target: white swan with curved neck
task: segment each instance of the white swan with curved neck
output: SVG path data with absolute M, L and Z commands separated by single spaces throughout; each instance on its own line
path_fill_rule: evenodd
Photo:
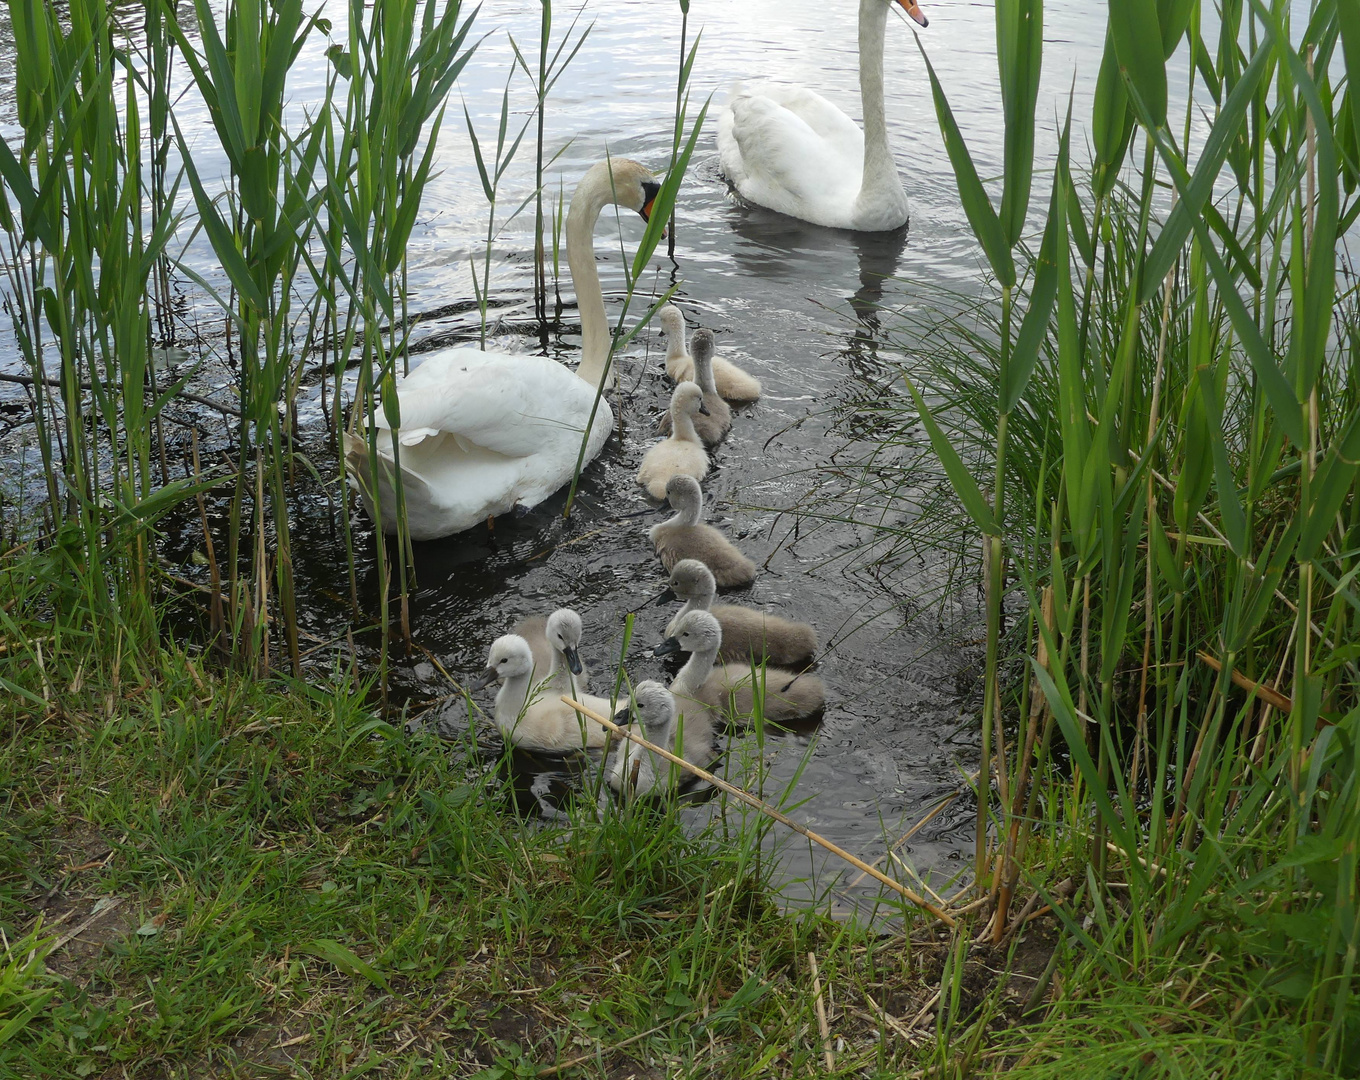
M 582 323 L 582 356 L 575 373 L 547 357 L 494 353 L 460 346 L 431 353 L 396 387 L 400 408 L 400 427 L 393 433 L 380 405 L 377 410 L 379 480 L 376 491 L 383 529 L 396 532 L 398 508 L 393 476 L 399 459 L 409 532 L 414 540 L 429 540 L 462 531 L 512 509 L 531 509 L 572 480 L 586 427 L 590 429 L 584 462 L 599 455 L 613 427 L 613 412 L 602 396 L 591 423 L 598 388 L 615 385 L 610 356 L 611 334 L 594 257 L 593 231 L 602 209 L 611 203 L 637 211 L 646 221 L 659 186 L 644 165 L 623 158 L 594 165 L 577 184 L 566 221 L 567 253 Z M 346 435 L 346 460 L 371 516 L 376 518 L 368 442 Z
M 719 120 L 718 141 L 723 172 L 743 200 L 822 226 L 862 231 L 892 231 L 906 224 L 909 216 L 908 203 L 888 141 L 883 92 L 883 56 L 888 4 L 896 2 L 922 27 L 928 23 L 915 0 L 860 0 L 858 20 L 859 69 L 864 131 L 834 105 L 810 89 L 765 83 L 735 84 Z

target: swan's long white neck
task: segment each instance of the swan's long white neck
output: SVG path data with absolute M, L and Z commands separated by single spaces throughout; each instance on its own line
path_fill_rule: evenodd
M 860 0 L 858 23 L 860 82 L 864 135 L 864 155 L 862 179 L 858 202 L 896 200 L 903 197 L 901 183 L 888 139 L 884 100 L 884 46 L 889 0 Z
M 674 695 L 691 697 L 707 681 L 715 665 L 718 649 L 692 652 L 689 659 L 674 679 L 669 689 Z
M 610 360 L 611 335 L 595 260 L 593 233 L 603 207 L 615 201 L 610 171 L 607 167 L 591 169 L 579 183 L 570 203 L 566 224 L 566 243 L 567 257 L 582 324 L 583 348 L 577 375 L 593 386 L 599 386 Z M 611 369 L 606 387 L 612 385 L 613 374 Z

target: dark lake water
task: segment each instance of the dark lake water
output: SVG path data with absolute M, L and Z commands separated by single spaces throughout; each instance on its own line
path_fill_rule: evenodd
M 696 105 L 714 91 L 714 109 L 679 199 L 676 259 L 654 258 L 642 285 L 646 295 L 678 283 L 677 300 L 691 323 L 715 330 L 721 352 L 761 378 L 766 396 L 740 412 L 705 484 L 707 504 L 763 571 L 742 600 L 810 621 L 831 648 L 820 667 L 831 697 L 820 727 L 770 741 L 766 791 L 780 791 L 813 747 L 795 793 L 800 821 L 869 859 L 958 785 L 977 757 L 974 680 L 980 662 L 958 608 L 922 607 L 940 586 L 940 569 L 927 563 L 887 593 L 861 557 L 873 535 L 854 523 L 800 520 L 807 496 L 888 362 L 901 360 L 881 331 L 898 313 L 938 302 L 939 290 L 978 291 L 983 262 L 961 209 L 936 123 L 924 66 L 907 21 L 890 17 L 886 53 L 888 125 L 913 212 L 905 235 L 866 236 L 823 230 L 735 203 L 718 173 L 715 113 L 734 77 L 768 77 L 812 86 L 858 118 L 855 0 L 694 0 L 689 32 L 704 31 L 691 92 Z M 622 362 L 622 436 L 588 470 L 576 511 L 564 522 L 558 497 L 527 517 L 418 546 L 414 638 L 460 678 L 481 670 L 489 643 L 523 615 L 571 605 L 585 616 L 587 660 L 606 668 L 618 652 L 624 617 L 665 584 L 640 521 L 610 520 L 645 505 L 631 479 L 669 395 L 658 333 L 645 331 Z M 679 5 L 649 0 L 595 0 L 579 25 L 593 22 L 589 38 L 549 101 L 547 130 L 553 192 L 610 152 L 663 168 L 669 156 L 680 31 Z M 486 0 L 477 24 L 486 38 L 454 91 L 421 221 L 409 243 L 411 312 L 421 316 L 415 350 L 465 340 L 476 327 L 469 263 L 483 252 L 487 210 L 461 115 L 460 94 L 484 138 L 493 138 L 512 55 L 508 34 L 524 47 L 537 41 L 540 8 L 527 0 Z M 941 2 L 926 7 L 931 26 L 920 32 L 984 178 L 1001 174 L 1002 131 L 991 3 Z M 1040 161 L 1050 159 L 1068 92 L 1075 85 L 1075 116 L 1087 117 L 1104 38 L 1105 6 L 1085 0 L 1049 0 L 1039 119 Z M 307 625 L 320 638 L 332 637 L 343 623 L 344 555 L 324 499 L 304 504 L 296 528 Z M 504 351 L 532 351 L 529 263 L 533 215 L 525 214 L 496 239 L 491 287 L 496 319 L 487 346 Z M 898 854 L 941 890 L 971 851 L 972 800 L 965 797 L 924 827 Z M 842 868 L 789 844 L 783 862 L 791 898 L 832 885 Z M 641 607 L 628 668 L 635 680 L 658 676 L 663 668 L 640 649 L 659 640 L 672 609 Z M 202 110 L 186 98 L 178 113 L 206 181 L 225 171 Z M 396 671 L 395 689 L 415 703 L 452 690 L 419 655 Z M 291 90 L 295 110 L 318 100 L 327 67 L 319 37 L 300 61 Z M 607 300 L 622 293 L 616 228 L 605 214 L 596 241 Z M 503 181 L 502 216 L 533 189 L 531 137 Z M 206 299 L 187 293 L 187 318 L 209 350 L 220 319 Z M 533 106 L 529 83 L 521 76 L 510 86 L 517 127 Z M 315 387 L 302 414 L 306 439 L 324 442 Z M 227 393 L 229 380 L 211 360 L 195 383 L 206 392 Z M 10 27 L 0 20 L 0 85 L 12 85 Z M 200 239 L 189 244 L 185 259 L 212 279 L 212 255 Z M 428 718 L 447 729 L 464 723 L 465 707 L 455 700 Z M 550 344 L 550 354 L 570 358 L 579 340 L 567 334 Z M 18 432 L 5 437 L 12 469 L 25 462 Z M 0 368 L 17 365 L 8 331 L 0 333 Z M 1047 175 L 1036 166 L 1035 213 L 1046 205 Z M 0 90 L 0 127 L 12 132 L 13 105 Z M 372 544 L 364 538 L 365 583 L 373 595 Z M 563 33 L 576 5 L 558 5 L 557 34 Z M 625 245 L 636 244 L 640 223 L 623 224 Z

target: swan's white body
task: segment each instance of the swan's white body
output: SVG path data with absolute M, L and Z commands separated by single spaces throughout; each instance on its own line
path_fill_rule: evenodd
M 859 0 L 859 68 L 864 130 L 830 102 L 812 90 L 763 82 L 734 84 L 719 119 L 718 142 L 723 173 L 743 199 L 816 225 L 860 231 L 892 231 L 907 224 L 909 213 L 907 198 L 888 141 L 883 96 L 883 51 L 889 0 Z M 923 26 L 925 20 L 913 0 L 895 0 Z
M 394 479 L 399 461 L 409 533 L 414 540 L 428 540 L 459 532 L 515 508 L 528 509 L 545 500 L 573 478 L 587 426 L 585 463 L 599 455 L 613 426 L 613 412 L 597 391 L 613 386 L 609 328 L 594 258 L 593 230 L 603 206 L 614 202 L 646 214 L 656 190 L 648 172 L 636 162 L 618 159 L 592 167 L 577 185 L 566 224 L 568 257 L 582 320 L 583 352 L 576 373 L 544 357 L 493 353 L 462 347 L 434 352 L 396 386 L 400 410 L 400 427 L 394 434 L 380 405 L 376 411 L 378 483 L 372 483 L 370 450 L 364 439 L 345 437 L 347 462 L 371 516 L 375 515 L 375 492 L 383 530 L 395 533 L 399 514 Z

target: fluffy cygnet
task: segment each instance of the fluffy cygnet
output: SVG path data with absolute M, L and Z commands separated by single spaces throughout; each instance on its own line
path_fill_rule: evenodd
M 726 604 L 714 605 L 716 586 L 715 577 L 704 563 L 693 559 L 679 561 L 672 569 L 669 582 L 670 591 L 685 604 L 667 626 L 667 635 L 674 634 L 681 618 L 693 610 L 711 611 L 721 625 L 722 641 L 719 659 L 747 663 L 765 658 L 771 664 L 798 669 L 804 669 L 813 662 L 817 648 L 816 632 L 810 625 L 742 606 Z
M 666 304 L 660 309 L 659 318 L 667 339 L 666 369 L 669 376 L 674 382 L 694 381 L 694 365 L 687 343 L 684 316 L 673 304 Z M 758 380 L 736 365 L 719 356 L 713 357 L 713 370 L 717 392 L 727 401 L 737 403 L 753 402 L 761 397 L 762 387 Z
M 632 729 L 650 742 L 682 757 L 692 764 L 703 767 L 711 762 L 716 752 L 716 737 L 710 709 L 692 707 L 677 725 L 678 709 L 675 696 L 657 681 L 646 681 L 634 688 L 634 709 L 616 714 L 615 723 L 631 722 Z M 686 774 L 671 762 L 649 750 L 623 739 L 612 759 L 608 779 L 611 788 L 626 799 L 652 794 L 669 785 L 673 774 L 682 782 Z
M 709 414 L 701 388 L 693 382 L 682 382 L 673 391 L 670 410 L 672 421 L 671 435 L 650 447 L 641 463 L 636 479 L 652 498 L 663 501 L 666 497 L 666 486 L 671 477 L 684 474 L 700 481 L 706 476 L 709 466 L 708 454 L 695 429 L 695 419 Z
M 664 567 L 670 572 L 683 559 L 695 559 L 705 564 L 713 574 L 717 587 L 732 588 L 747 586 L 755 579 L 756 566 L 715 528 L 702 522 L 703 500 L 699 483 L 690 476 L 674 476 L 668 483 L 666 491 L 667 499 L 676 512 L 671 518 L 652 527 L 649 536 Z
M 603 727 L 579 715 L 560 700 L 561 692 L 550 685 L 551 680 L 535 682 L 533 652 L 525 638 L 511 634 L 497 639 L 490 649 L 487 669 L 475 686 L 482 687 L 500 681 L 494 709 L 494 721 L 507 742 L 526 749 L 553 752 L 563 752 L 588 746 L 604 746 L 607 733 Z M 603 715 L 609 715 L 610 701 L 583 694 L 578 700 Z
M 710 612 L 695 610 L 681 618 L 676 633 L 654 648 L 653 652 L 659 656 L 681 651 L 690 653 L 690 658 L 672 683 L 671 689 L 678 699 L 689 699 L 726 713 L 738 722 L 749 722 L 754 711 L 756 686 L 763 685 L 763 718 L 780 723 L 808 718 L 823 710 L 826 702 L 825 688 L 819 677 L 770 666 L 752 668 L 748 665 L 732 664 L 715 665 L 722 642 L 721 626 Z
M 716 389 L 712 363 L 714 347 L 714 339 L 712 333 L 706 329 L 695 330 L 691 343 L 695 373 L 694 381 L 702 388 L 704 405 L 707 412 L 693 418 L 695 429 L 706 446 L 712 447 L 720 444 L 732 427 L 731 409 Z M 666 413 L 658 420 L 658 431 L 668 435 L 672 426 L 671 413 Z
M 538 682 L 550 677 L 559 693 L 577 692 L 584 693 L 588 690 L 590 674 L 581 662 L 578 652 L 583 634 L 582 619 L 573 609 L 563 608 L 546 617 L 536 616 L 525 618 L 515 625 L 511 632 L 529 642 L 534 657 L 535 677 Z

